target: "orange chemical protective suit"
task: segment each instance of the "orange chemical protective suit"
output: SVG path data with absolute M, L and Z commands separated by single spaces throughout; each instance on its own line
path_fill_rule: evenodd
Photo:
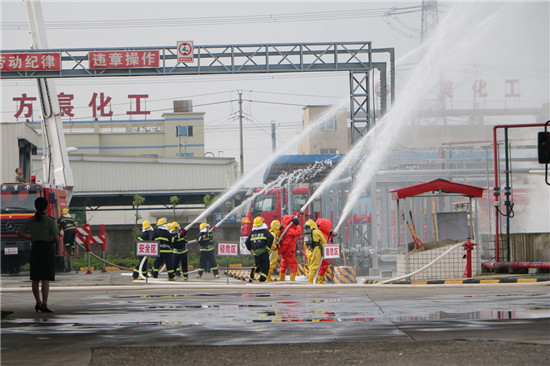
M 296 239 L 302 235 L 302 227 L 299 225 L 291 224 L 294 217 L 293 215 L 284 215 L 282 218 L 282 224 L 285 229 L 290 225 L 291 225 L 284 236 L 280 241 L 278 250 L 281 257 L 280 276 L 279 280 L 284 282 L 286 270 L 290 267 L 290 280 L 294 281 L 296 276 L 298 264 L 296 257 Z M 281 233 L 285 231 L 282 228 Z

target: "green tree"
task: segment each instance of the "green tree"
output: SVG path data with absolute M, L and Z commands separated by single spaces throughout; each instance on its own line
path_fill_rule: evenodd
M 176 207 L 179 203 L 179 201 L 180 201 L 178 196 L 171 196 L 170 199 L 170 205 L 172 206 L 173 212 L 173 217 L 175 221 L 176 219 Z
M 141 218 L 140 214 L 139 213 L 139 207 L 145 203 L 145 197 L 137 194 L 135 196 L 134 194 L 132 205 L 136 212 L 135 213 L 135 224 L 136 228 L 138 226 L 138 222 Z
M 215 193 L 209 193 L 211 194 L 207 194 L 203 197 L 203 201 L 205 205 L 207 207 L 216 200 L 217 197 Z
M 132 204 L 134 209 L 136 210 L 135 215 L 135 226 L 132 233 L 134 238 L 138 237 L 141 231 L 139 227 L 138 226 L 138 221 L 139 221 L 141 217 L 139 213 L 139 207 L 145 203 L 145 197 L 135 194 L 137 195 L 134 195 Z
M 70 207 L 70 213 L 74 214 L 74 219 L 78 226 L 83 226 L 86 222 L 86 212 L 85 207 Z

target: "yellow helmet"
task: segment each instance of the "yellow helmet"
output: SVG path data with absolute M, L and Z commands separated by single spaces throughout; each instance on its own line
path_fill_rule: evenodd
M 158 218 L 157 225 L 158 226 L 165 225 L 167 223 L 165 219 L 164 218 L 160 218 L 159 220 Z
M 168 231 L 172 231 L 173 229 L 173 227 L 171 223 L 167 223 L 166 226 Z
M 142 229 L 147 229 L 151 227 L 151 225 L 149 221 L 148 220 L 144 220 L 146 221 L 143 221 L 142 225 Z
M 174 221 L 174 222 L 171 223 L 171 228 L 174 229 L 178 228 L 180 226 L 179 223 Z
M 200 230 L 204 229 L 205 228 L 210 227 L 208 226 L 210 225 L 205 222 L 204 222 L 200 224 Z
M 278 231 L 280 230 L 281 224 L 279 220 L 273 220 L 271 223 L 270 228 L 271 226 L 271 230 Z
M 63 208 L 62 211 L 62 215 L 68 214 L 69 213 L 69 209 L 67 208 Z
M 255 218 L 253 222 L 253 226 L 260 226 L 264 223 L 264 219 L 260 216 L 259 216 Z

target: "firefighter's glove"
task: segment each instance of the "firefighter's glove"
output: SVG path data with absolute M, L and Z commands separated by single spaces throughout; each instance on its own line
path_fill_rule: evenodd
M 300 224 L 299 220 L 297 216 L 294 216 L 293 220 L 292 218 L 292 222 L 294 225 L 298 225 Z

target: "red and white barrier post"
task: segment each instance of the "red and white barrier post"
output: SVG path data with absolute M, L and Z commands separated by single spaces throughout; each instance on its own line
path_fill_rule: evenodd
M 91 228 L 90 224 L 85 224 L 83 228 L 77 228 L 77 235 L 76 240 L 78 244 L 85 245 L 87 252 L 88 272 L 87 270 L 86 274 L 91 274 L 91 260 L 90 256 L 91 250 L 91 244 L 100 244 L 101 246 L 103 260 L 103 265 L 102 272 L 106 272 L 105 263 L 106 237 L 104 224 L 100 225 L 100 235 L 96 236 L 92 235 Z

